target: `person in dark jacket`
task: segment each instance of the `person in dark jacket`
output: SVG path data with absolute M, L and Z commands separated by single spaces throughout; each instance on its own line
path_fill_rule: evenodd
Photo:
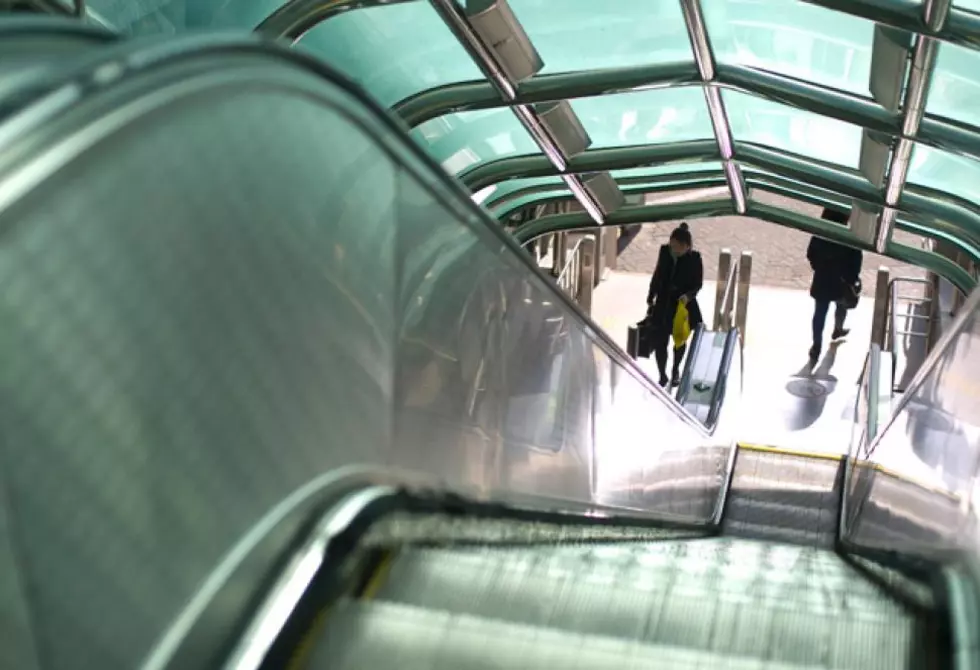
M 863 259 L 862 251 L 817 237 L 812 237 L 807 250 L 807 258 L 813 270 L 813 275 L 810 292 L 815 304 L 812 322 L 812 346 L 809 352 L 810 361 L 815 364 L 821 353 L 823 337 L 827 316 L 831 303 L 836 304 L 832 339 L 836 340 L 846 336 L 850 331 L 844 327 L 847 310 L 856 305 L 857 297 L 860 293 L 860 277 Z
M 703 265 L 701 255 L 693 249 L 692 236 L 686 223 L 682 223 L 671 232 L 668 245 L 661 246 L 656 268 L 651 279 L 647 299 L 648 313 L 645 325 L 649 331 L 660 376 L 660 384 L 665 387 L 668 382 L 666 372 L 669 344 L 673 328 L 674 317 L 679 303 L 685 304 L 688 310 L 690 324 L 692 331 L 702 322 L 702 315 L 696 299 L 703 283 Z M 686 343 L 674 350 L 672 377 L 669 382 L 674 386 L 680 385 L 680 365 L 686 352 Z

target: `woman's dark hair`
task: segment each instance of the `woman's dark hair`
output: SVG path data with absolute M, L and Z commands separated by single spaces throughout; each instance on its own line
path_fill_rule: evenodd
M 671 232 L 670 238 L 688 246 L 693 246 L 693 239 L 687 223 L 683 222 Z

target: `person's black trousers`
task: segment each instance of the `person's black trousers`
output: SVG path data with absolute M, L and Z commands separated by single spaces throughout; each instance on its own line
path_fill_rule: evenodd
M 815 300 L 815 304 L 812 322 L 812 343 L 814 351 L 819 351 L 822 347 L 823 335 L 830 306 L 831 301 L 821 300 Z M 836 302 L 834 321 L 835 330 L 839 330 L 843 328 L 846 317 L 847 310 L 840 302 Z

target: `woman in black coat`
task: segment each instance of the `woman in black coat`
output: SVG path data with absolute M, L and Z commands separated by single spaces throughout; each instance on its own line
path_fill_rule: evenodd
M 688 310 L 690 324 L 692 331 L 703 321 L 702 316 L 696 297 L 703 284 L 703 265 L 701 255 L 692 249 L 693 243 L 692 236 L 686 223 L 682 223 L 670 235 L 669 244 L 661 246 L 656 268 L 651 279 L 647 300 L 649 308 L 645 323 L 650 335 L 660 376 L 660 385 L 666 386 L 668 379 L 666 373 L 668 346 L 673 328 L 674 317 L 679 303 L 685 304 Z M 686 352 L 686 342 L 675 348 L 670 382 L 673 387 L 680 384 L 680 365 Z

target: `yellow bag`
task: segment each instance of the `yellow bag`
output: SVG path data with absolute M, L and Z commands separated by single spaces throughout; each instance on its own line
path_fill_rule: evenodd
M 678 348 L 686 343 L 691 333 L 688 310 L 685 304 L 679 302 L 674 317 L 672 335 L 674 343 L 674 348 Z

